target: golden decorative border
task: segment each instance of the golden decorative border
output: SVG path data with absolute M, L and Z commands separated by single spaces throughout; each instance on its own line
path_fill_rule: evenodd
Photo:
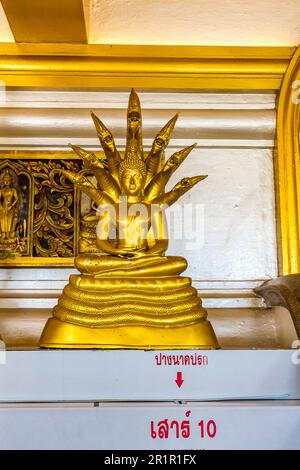
M 174 89 L 263 90 L 278 90 L 295 48 L 291 47 L 244 47 L 214 46 L 162 46 L 59 44 L 30 44 L 0 43 L 0 79 L 9 87 L 46 87 L 91 88 L 117 88 Z
M 277 118 L 277 130 L 278 152 L 277 162 L 279 203 L 280 221 L 282 265 L 282 274 L 300 273 L 300 173 L 300 160 L 299 141 L 300 119 L 300 105 L 293 102 L 296 90 L 294 81 L 300 80 L 300 46 L 296 51 L 286 71 L 280 92 L 279 98 Z M 300 88 L 300 81 L 296 87 Z M 298 100 L 300 100 L 300 93 L 298 93 Z
M 57 151 L 45 150 L 0 150 L 0 160 L 6 159 L 11 160 L 16 160 L 14 159 L 21 160 L 33 160 L 37 159 L 46 160 L 60 159 L 65 160 L 76 160 L 81 161 L 80 157 L 79 157 L 71 150 L 67 151 L 61 150 Z M 103 151 L 94 151 L 93 149 L 93 153 L 99 156 L 103 157 L 104 153 Z
M 74 258 L 72 257 L 67 258 L 61 257 L 62 258 L 44 257 L 20 257 L 15 259 L 1 259 L 0 264 L 1 268 L 8 267 L 12 268 L 27 267 L 35 268 L 44 267 L 53 267 L 51 268 L 60 267 L 74 267 Z

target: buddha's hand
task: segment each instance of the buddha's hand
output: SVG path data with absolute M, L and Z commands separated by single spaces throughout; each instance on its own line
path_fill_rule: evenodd
M 133 252 L 132 251 L 133 258 L 139 258 L 144 257 L 147 253 L 144 249 L 140 249 L 138 250 L 137 250 Z
M 118 254 L 119 257 L 128 259 L 133 258 L 139 258 L 143 256 L 145 256 L 145 251 L 141 249 L 133 251 L 132 251 L 124 249 L 122 250 L 120 250 Z

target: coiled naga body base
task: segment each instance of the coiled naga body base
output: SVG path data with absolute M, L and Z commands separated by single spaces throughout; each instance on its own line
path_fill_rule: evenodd
M 179 276 L 186 267 L 186 262 L 183 258 L 154 256 L 144 260 L 120 261 L 110 256 L 94 256 L 94 269 L 103 268 L 95 274 L 72 275 L 53 312 L 54 318 L 49 320 L 41 339 L 41 344 L 46 347 L 93 348 L 135 348 L 139 349 L 200 348 L 217 348 L 217 342 L 210 323 L 206 319 L 206 312 L 201 305 L 196 289 L 191 286 L 191 278 Z M 77 267 L 88 272 L 88 265 L 84 268 L 80 266 L 89 260 L 83 255 L 79 255 L 76 261 Z M 160 278 L 158 272 L 163 274 Z
M 129 101 L 127 120 L 127 143 L 124 157 L 117 151 L 112 134 L 96 116 L 92 115 L 106 158 L 102 159 L 91 152 L 87 152 L 81 148 L 73 146 L 74 151 L 83 159 L 84 170 L 78 174 L 62 169 L 63 175 L 74 183 L 79 191 L 86 193 L 97 207 L 97 212 L 88 216 L 97 222 L 96 244 L 101 253 L 80 254 L 75 258 L 75 266 L 81 274 L 72 275 L 53 311 L 53 317 L 47 322 L 40 340 L 40 346 L 55 348 L 112 348 L 167 349 L 214 348 L 218 347 L 216 338 L 196 291 L 191 285 L 190 278 L 181 276 L 188 265 L 183 257 L 165 255 L 168 245 L 168 234 L 164 210 L 206 176 L 184 178 L 167 193 L 164 188 L 172 175 L 195 146 L 190 146 L 174 154 L 165 163 L 164 150 L 169 142 L 177 117 L 172 118 L 158 133 L 148 155 L 143 152 L 141 132 L 141 110 L 137 94 L 132 90 Z M 95 186 L 87 176 L 92 175 L 97 182 Z

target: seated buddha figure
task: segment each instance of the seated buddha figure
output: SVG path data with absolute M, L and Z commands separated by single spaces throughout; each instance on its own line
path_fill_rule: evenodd
M 165 186 L 172 175 L 195 146 L 190 146 L 174 154 L 168 161 L 164 162 L 164 151 L 169 142 L 177 117 L 172 118 L 159 132 L 148 155 L 143 152 L 141 126 L 141 110 L 137 94 L 132 90 L 129 101 L 127 119 L 127 142 L 124 157 L 118 153 L 111 133 L 96 116 L 91 114 L 106 157 L 106 161 L 78 147 L 72 146 L 73 150 L 82 158 L 85 168 L 90 170 L 97 179 L 97 187 L 81 173 L 76 174 L 62 169 L 65 176 L 90 197 L 98 207 L 97 214 L 96 244 L 101 253 L 84 253 L 75 257 L 75 266 L 81 274 L 72 275 L 53 311 L 53 317 L 47 323 L 39 343 L 44 347 L 95 348 L 140 348 L 144 349 L 195 348 L 217 348 L 217 341 L 204 309 L 190 278 L 181 275 L 188 265 L 183 257 L 165 255 L 168 245 L 168 234 L 165 213 L 166 207 L 172 204 L 182 195 L 206 176 L 183 178 L 170 192 L 165 192 Z

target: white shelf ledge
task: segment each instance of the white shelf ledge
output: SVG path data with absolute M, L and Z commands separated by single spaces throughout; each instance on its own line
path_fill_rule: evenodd
M 102 350 L 36 350 L 32 351 L 1 351 L 0 360 L 6 364 L 0 364 L 0 402 L 104 401 L 148 401 L 195 400 L 274 399 L 300 399 L 300 350 L 229 350 L 207 351 L 158 351 Z M 175 381 L 178 372 L 182 374 L 183 383 L 180 389 Z M 192 365 L 195 357 L 203 359 L 197 359 L 197 365 Z

